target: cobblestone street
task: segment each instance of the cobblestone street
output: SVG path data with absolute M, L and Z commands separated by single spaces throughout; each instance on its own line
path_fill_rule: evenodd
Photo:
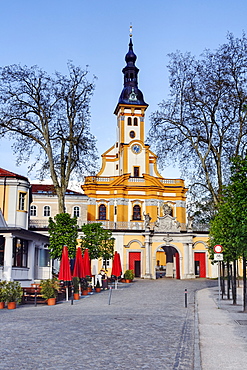
M 194 357 L 197 350 L 194 345 L 195 339 L 195 316 L 194 305 L 195 291 L 206 287 L 216 285 L 215 281 L 199 280 L 170 280 L 165 278 L 154 281 L 137 279 L 133 284 L 120 284 L 117 290 L 112 290 L 111 305 L 108 304 L 109 291 L 91 295 L 74 302 L 72 306 L 70 302 L 62 302 L 54 306 L 39 305 L 35 307 L 31 305 L 20 306 L 15 310 L 1 310 L 0 343 L 0 369 L 8 368 L 15 369 L 139 369 L 182 369 L 186 370 L 194 369 Z M 184 308 L 184 295 L 185 287 L 188 291 L 188 308 Z

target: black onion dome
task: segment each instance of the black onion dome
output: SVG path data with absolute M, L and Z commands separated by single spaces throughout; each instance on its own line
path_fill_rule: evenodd
M 130 37 L 129 49 L 125 57 L 126 65 L 122 71 L 124 75 L 124 87 L 122 91 L 119 99 L 118 104 L 144 105 L 148 106 L 147 105 L 144 100 L 142 91 L 138 89 L 138 75 L 139 69 L 135 66 L 135 62 L 137 58 L 133 50 L 133 45 L 132 40 Z

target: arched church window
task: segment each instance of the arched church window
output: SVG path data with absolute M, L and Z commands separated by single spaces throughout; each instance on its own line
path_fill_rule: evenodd
M 133 124 L 132 123 L 131 117 L 128 117 L 128 124 L 129 126 Z
M 106 220 L 106 206 L 103 204 L 102 203 L 99 207 L 99 220 Z
M 133 220 L 141 220 L 141 209 L 139 205 L 135 205 L 133 208 Z
M 137 117 L 134 117 L 134 126 L 138 126 L 138 121 Z

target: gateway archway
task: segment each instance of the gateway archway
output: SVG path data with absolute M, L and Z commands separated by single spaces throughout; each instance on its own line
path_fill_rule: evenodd
M 166 246 L 161 246 L 159 250 L 156 253 L 156 278 L 164 277 L 169 278 L 173 278 L 180 279 L 180 271 L 179 254 L 178 250 L 174 247 L 169 245 L 164 245 Z

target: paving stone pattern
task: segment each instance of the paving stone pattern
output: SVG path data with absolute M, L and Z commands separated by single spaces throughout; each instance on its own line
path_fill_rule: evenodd
M 186 370 L 194 369 L 195 343 L 195 290 L 215 285 L 215 282 L 204 280 L 173 280 L 164 278 L 153 281 L 138 279 L 132 284 L 119 284 L 118 290 L 112 289 L 111 303 L 109 306 L 109 292 L 105 291 L 98 294 L 89 295 L 77 301 L 73 305 L 69 302 L 61 302 L 55 306 L 39 305 L 35 307 L 31 305 L 20 306 L 15 310 L 4 309 L 0 311 L 0 369 L 8 368 L 13 369 L 83 369 L 87 370 L 96 369 L 152 369 L 173 370 L 177 369 Z M 186 287 L 188 291 L 188 307 L 185 308 L 184 292 Z

